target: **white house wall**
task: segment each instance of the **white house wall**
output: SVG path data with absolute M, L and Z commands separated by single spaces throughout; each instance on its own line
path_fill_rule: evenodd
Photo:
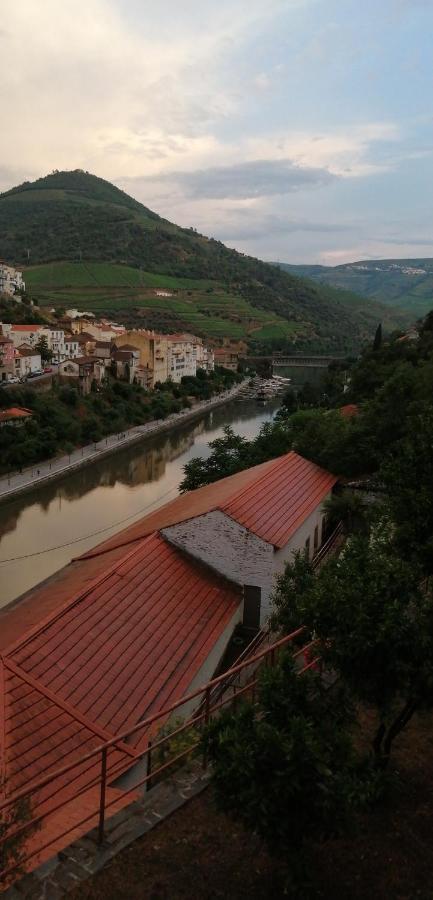
M 275 575 L 280 574 L 284 569 L 287 563 L 296 551 L 305 549 L 305 545 L 309 536 L 310 539 L 310 559 L 312 559 L 314 550 L 314 537 L 315 527 L 318 526 L 319 541 L 318 546 L 320 549 L 321 543 L 322 524 L 324 517 L 323 506 L 323 502 L 332 496 L 331 490 L 327 495 L 310 515 L 297 530 L 287 544 L 280 550 L 275 550 L 274 563 L 274 571 Z
M 283 573 L 286 565 L 296 551 L 305 549 L 306 540 L 310 537 L 310 559 L 314 551 L 314 533 L 317 525 L 320 549 L 324 515 L 322 501 L 301 525 L 283 548 L 277 549 L 220 511 L 216 510 L 164 529 L 162 533 L 171 543 L 208 565 L 215 571 L 241 585 L 254 585 L 261 588 L 261 625 L 266 622 L 271 612 L 270 598 L 274 589 L 276 578 Z M 324 500 L 331 496 L 330 491 Z

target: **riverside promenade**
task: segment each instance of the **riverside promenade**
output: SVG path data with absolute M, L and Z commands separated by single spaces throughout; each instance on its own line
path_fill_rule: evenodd
M 98 461 L 103 458 L 135 444 L 149 437 L 190 421 L 215 407 L 234 399 L 244 385 L 244 381 L 229 390 L 221 393 L 210 399 L 196 403 L 193 407 L 170 415 L 163 419 L 154 420 L 142 425 L 136 426 L 117 434 L 110 435 L 98 442 L 89 444 L 72 452 L 35 465 L 0 478 L 0 503 L 52 481 L 66 476 L 70 473 Z

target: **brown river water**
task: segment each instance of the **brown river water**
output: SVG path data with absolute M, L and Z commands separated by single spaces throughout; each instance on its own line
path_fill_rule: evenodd
M 72 557 L 79 555 L 177 495 L 185 463 L 195 456 L 209 456 L 209 442 L 222 435 L 223 427 L 229 423 L 238 434 L 251 438 L 257 434 L 262 424 L 272 419 L 279 405 L 278 401 L 271 401 L 262 407 L 254 401 L 231 402 L 205 414 L 195 422 L 176 427 L 171 432 L 155 436 L 51 484 L 0 505 L 0 607 L 5 605 L 68 563 Z

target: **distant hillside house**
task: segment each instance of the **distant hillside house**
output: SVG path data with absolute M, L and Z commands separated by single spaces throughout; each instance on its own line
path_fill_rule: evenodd
M 359 409 L 358 405 L 354 404 L 347 404 L 339 408 L 339 411 L 343 418 L 351 418 L 356 417 L 359 413 Z
M 112 357 L 116 370 L 116 374 L 117 378 L 133 383 L 135 377 L 135 373 L 139 366 L 140 362 L 140 350 L 136 347 L 129 345 L 123 345 L 121 349 L 114 351 Z
M 100 359 L 104 361 L 105 365 L 109 365 L 111 361 L 113 355 L 117 349 L 116 345 L 110 341 L 104 341 L 96 340 L 93 355 Z
M 18 347 L 15 351 L 15 374 L 19 377 L 25 377 L 29 374 L 41 370 L 42 364 L 41 355 L 33 348 L 28 345 L 24 344 Z
M 194 336 L 187 333 L 167 335 L 168 345 L 168 376 L 174 383 L 180 383 L 183 376 L 195 376 L 197 368 L 196 359 L 195 346 L 198 339 Z
M 9 335 L 15 346 L 18 348 L 20 344 L 25 343 L 31 346 L 35 346 L 43 334 L 49 341 L 49 331 L 45 326 L 36 324 L 30 325 L 25 325 L 13 324 L 10 328 Z
M 59 380 L 64 383 L 71 383 L 75 385 L 81 394 L 86 395 L 91 391 L 93 380 L 98 386 L 105 376 L 105 367 L 103 361 L 94 356 L 81 356 L 73 359 L 67 359 L 59 365 Z
M 65 359 L 71 359 L 76 358 L 80 356 L 82 352 L 81 347 L 76 335 L 70 334 L 65 334 L 64 342 L 65 354 Z
M 0 411 L 0 427 L 3 427 L 7 425 L 11 425 L 15 427 L 19 427 L 23 425 L 25 421 L 32 417 L 33 414 L 31 410 L 23 407 L 12 407 Z
M 139 367 L 140 371 L 136 373 L 139 382 L 144 384 L 145 379 L 146 385 L 152 390 L 157 382 L 164 383 L 168 378 L 168 336 L 158 334 L 153 331 L 144 329 L 134 329 L 127 332 L 115 341 L 119 350 L 123 349 L 123 344 L 136 346 L 140 352 L 140 363 Z
M 0 294 L 3 293 L 13 298 L 19 291 L 25 291 L 25 283 L 23 280 L 22 273 L 4 262 L 0 261 Z
M 239 354 L 227 347 L 220 347 L 214 349 L 214 359 L 215 365 L 236 372 L 239 364 Z
M 13 341 L 8 337 L 0 333 L 0 381 L 8 381 L 8 375 L 13 375 L 15 370 L 15 350 Z

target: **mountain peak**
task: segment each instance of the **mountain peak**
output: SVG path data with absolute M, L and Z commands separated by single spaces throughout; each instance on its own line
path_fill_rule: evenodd
M 84 202 L 99 202 L 112 204 L 132 209 L 139 210 L 156 219 L 157 215 L 110 182 L 93 174 L 80 169 L 72 170 L 55 170 L 47 175 L 39 178 L 32 182 L 26 181 L 0 195 L 0 201 L 9 198 L 17 198 L 25 194 L 25 200 L 33 194 L 42 200 L 73 199 Z M 46 197 L 41 196 L 45 191 Z

